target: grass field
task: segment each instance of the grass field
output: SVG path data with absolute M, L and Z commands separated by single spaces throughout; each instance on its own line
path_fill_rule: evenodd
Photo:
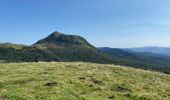
M 119 66 L 111 65 L 107 65 L 88 63 L 74 62 L 76 63 L 66 62 L 68 63 L 60 62 L 39 62 L 37 63 L 8 63 L 0 64 L 0 100 L 170 100 L 170 75 L 155 72 L 147 71 Z

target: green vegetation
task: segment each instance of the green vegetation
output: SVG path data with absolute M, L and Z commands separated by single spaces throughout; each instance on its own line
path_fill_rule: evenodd
M 119 66 L 90 63 L 74 62 L 39 62 L 37 63 L 5 63 L 0 64 L 0 100 L 60 100 L 169 100 L 170 96 L 170 76 L 166 74 L 155 72 L 147 71 L 136 69 Z
M 0 48 L 10 48 L 19 49 L 23 49 L 24 47 L 28 47 L 26 45 L 22 45 L 9 43 L 0 43 Z
M 112 59 L 118 63 L 113 62 L 115 63 L 114 64 L 129 66 L 131 66 L 135 68 L 139 68 L 141 69 L 157 71 L 162 72 L 168 74 L 170 74 L 170 57 L 165 55 L 158 54 L 147 52 L 143 53 L 137 52 L 126 51 L 121 49 L 114 48 L 110 48 L 104 47 L 106 48 L 98 48 L 105 53 L 109 54 L 107 55 L 112 55 L 113 58 Z
M 148 70 L 152 70 L 162 72 L 168 74 L 170 74 L 170 57 L 168 56 L 164 56 L 155 54 L 145 53 L 140 53 L 128 52 L 120 49 L 116 49 L 102 48 L 98 49 L 93 46 L 84 39 L 83 37 L 74 35 L 68 35 L 57 32 L 53 32 L 52 34 L 45 38 L 40 40 L 31 46 L 27 46 L 14 44 L 5 43 L 7 44 L 0 44 L 0 63 L 3 62 L 33 62 L 44 61 L 51 62 L 49 61 L 68 62 L 75 62 L 79 61 L 96 63 L 105 64 L 113 64 L 127 66 Z
M 53 33 L 49 35 L 49 36 L 45 38 L 40 40 L 34 44 L 32 45 L 34 46 L 38 47 L 37 46 L 41 48 L 41 47 L 50 48 L 56 48 L 71 47 L 78 47 L 89 48 L 93 48 L 93 46 L 86 41 L 83 37 L 75 35 L 68 35 L 61 33 L 57 32 L 53 32 Z

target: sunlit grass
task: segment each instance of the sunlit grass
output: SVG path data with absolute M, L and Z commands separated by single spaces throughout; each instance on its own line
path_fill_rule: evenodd
M 170 100 L 170 76 L 165 74 L 155 72 L 147 71 L 119 66 L 112 65 L 92 64 L 94 63 L 70 62 L 39 62 L 37 63 L 12 63 L 0 64 L 0 99 L 19 100 L 50 100 L 48 99 L 55 100 L 110 100 L 114 99 L 119 100 L 161 100 Z

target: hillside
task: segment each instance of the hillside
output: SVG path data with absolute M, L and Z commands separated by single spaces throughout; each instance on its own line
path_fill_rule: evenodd
M 128 66 L 148 70 L 152 70 L 170 74 L 170 57 L 163 55 L 148 53 L 143 53 L 129 52 L 121 49 L 103 48 L 99 48 L 99 49 L 90 44 L 87 40 L 80 36 L 64 34 L 59 32 L 53 32 L 48 36 L 44 38 L 37 41 L 37 42 L 30 46 L 21 45 L 8 43 L 0 44 L 0 62 L 33 62 L 44 61 L 49 62 L 53 61 L 68 62 L 72 62 L 79 61 L 96 63 L 105 64 L 112 64 Z
M 26 45 L 18 44 L 6 43 L 0 43 L 0 48 L 10 48 L 19 49 L 23 49 L 24 47 L 28 47 Z
M 108 57 L 110 56 L 102 52 L 96 48 L 86 41 L 83 37 L 75 35 L 69 35 L 57 32 L 54 32 L 45 38 L 38 41 L 34 44 L 30 46 L 24 47 L 23 48 L 18 50 L 18 49 L 11 47 L 12 48 L 0 47 L 0 60 L 4 60 L 8 62 L 28 62 L 47 61 L 84 61 L 88 62 L 105 63 L 109 63 L 113 62 L 112 58 Z
M 104 52 L 106 52 L 112 55 L 113 55 L 123 58 L 136 58 L 135 55 L 134 55 L 131 53 L 125 51 L 125 50 L 117 48 L 116 48 L 103 47 L 99 48 L 98 49 Z
M 39 62 L 37 63 L 14 63 L 0 64 L 0 100 L 50 100 L 48 99 L 55 100 L 115 100 L 169 100 L 170 96 L 170 76 L 165 74 L 154 72 L 135 69 L 131 68 L 127 68 L 122 66 L 109 65 L 90 63 L 72 62 L 51 62 L 47 63 L 43 62 Z
M 132 67 L 144 69 L 149 70 L 151 70 L 163 72 L 169 74 L 170 74 L 170 57 L 165 55 L 159 54 L 148 52 L 137 52 L 127 51 L 122 49 L 112 48 L 105 47 L 103 48 L 99 48 L 101 51 L 113 56 L 113 57 L 117 56 L 115 57 L 119 57 L 125 60 L 123 61 L 119 61 L 120 65 L 132 66 Z

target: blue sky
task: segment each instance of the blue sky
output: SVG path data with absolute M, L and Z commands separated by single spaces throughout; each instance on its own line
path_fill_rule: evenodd
M 73 34 L 80 35 L 86 38 L 89 42 L 95 46 L 100 47 L 106 46 L 111 47 L 121 48 L 132 47 L 155 46 L 170 47 L 170 0 L 0 0 L 0 42 L 9 42 L 29 45 L 34 43 L 38 40 L 45 37 L 54 31 L 58 30 L 57 31 L 69 34 Z

